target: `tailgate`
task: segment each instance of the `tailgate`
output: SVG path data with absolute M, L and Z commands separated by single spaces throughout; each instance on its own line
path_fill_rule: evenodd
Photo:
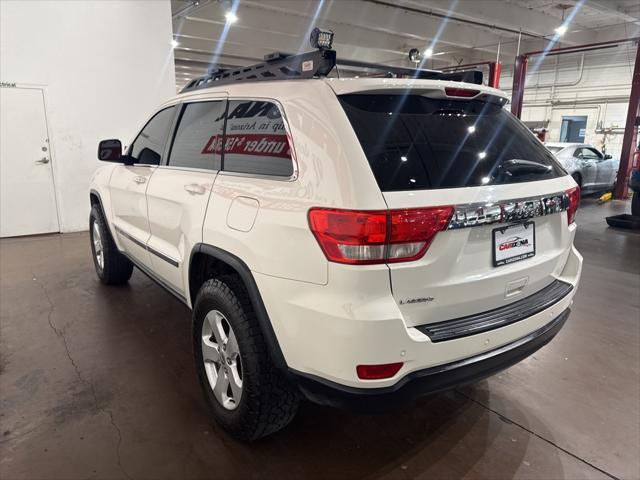
M 394 92 L 360 92 L 339 97 L 390 211 L 403 223 L 396 228 L 414 233 L 434 224 L 425 216 L 401 213 L 403 209 L 453 206 L 455 212 L 449 224 L 439 225 L 437 235 L 425 238 L 426 253 L 416 260 L 389 262 L 392 290 L 409 327 L 472 315 L 501 307 L 521 299 L 549 285 L 564 266 L 572 245 L 574 228 L 565 210 L 571 205 L 571 212 L 576 211 L 579 192 L 575 189 L 575 183 L 525 125 L 504 109 L 504 99 L 470 86 L 462 88 L 442 88 L 438 90 L 413 90 L 398 94 Z M 391 228 L 393 239 L 395 224 Z
M 553 180 L 515 185 L 503 185 L 488 189 L 484 187 L 418 192 L 387 192 L 383 194 L 390 209 L 443 205 L 443 198 L 455 205 L 457 212 L 466 212 L 467 224 L 454 218 L 449 229 L 438 233 L 424 256 L 415 262 L 389 264 L 393 294 L 409 327 L 467 316 L 501 307 L 535 293 L 551 283 L 564 266 L 572 244 L 574 229 L 568 226 L 566 212 L 540 208 L 536 216 L 531 216 L 526 220 L 527 226 L 513 235 L 505 227 L 523 225 L 523 220 L 503 221 L 492 219 L 490 214 L 496 207 L 519 212 L 530 207 L 531 203 L 556 201 L 573 185 L 568 177 Z M 512 237 L 523 236 L 529 247 L 518 251 L 518 247 L 500 249 L 501 245 L 513 246 Z M 536 235 L 516 235 L 530 231 Z M 499 241 L 494 244 L 494 230 Z M 525 215 L 536 215 L 529 210 Z M 495 265 L 497 255 L 499 266 Z

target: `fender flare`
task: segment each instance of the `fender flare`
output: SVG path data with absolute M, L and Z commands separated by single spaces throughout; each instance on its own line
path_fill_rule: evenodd
M 104 220 L 107 225 L 110 234 L 112 238 L 115 242 L 116 236 L 115 238 L 113 227 L 109 221 L 105 211 L 103 202 L 100 193 L 96 190 L 92 188 L 91 190 L 90 188 L 90 198 L 92 194 L 93 195 L 97 196 L 99 206 L 102 212 Z
M 240 276 L 247 290 L 254 311 L 273 363 L 280 370 L 287 371 L 287 364 L 281 349 L 270 319 L 257 285 L 249 267 L 238 257 L 222 249 L 208 244 L 200 243 L 193 246 L 189 260 L 189 273 L 191 270 L 192 260 L 195 253 L 203 253 L 219 260 L 225 263 L 235 270 Z

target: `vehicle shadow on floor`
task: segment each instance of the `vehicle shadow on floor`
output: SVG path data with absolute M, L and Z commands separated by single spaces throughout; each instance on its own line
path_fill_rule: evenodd
M 174 345 L 164 352 L 166 365 L 170 365 L 179 381 L 165 375 L 165 385 L 156 385 L 170 392 L 178 388 L 176 399 L 172 394 L 162 398 L 169 400 L 169 405 L 159 406 L 165 412 L 170 410 L 174 401 L 190 404 L 178 406 L 180 410 L 189 409 L 190 413 L 183 424 L 156 418 L 154 430 L 162 430 L 163 423 L 176 434 L 175 428 L 183 430 L 176 435 L 181 441 L 174 454 L 186 460 L 163 471 L 167 478 L 177 475 L 183 478 L 197 478 L 217 472 L 220 478 L 411 478 L 423 475 L 434 478 L 514 478 L 522 467 L 533 437 L 525 430 L 482 406 L 489 403 L 486 389 L 476 389 L 472 386 L 460 391 L 445 392 L 422 399 L 413 407 L 381 414 L 364 415 L 303 402 L 296 418 L 285 430 L 247 446 L 232 440 L 214 423 L 200 394 L 191 352 L 189 325 L 190 312 L 179 304 L 166 299 L 158 305 L 152 297 L 167 295 L 145 279 L 143 287 L 134 278 L 132 287 L 137 291 L 141 286 L 150 296 L 148 304 L 153 311 L 162 312 L 162 320 L 148 311 L 137 320 L 149 324 L 135 325 L 136 329 L 156 328 L 156 345 Z M 549 448 L 544 460 L 544 470 L 562 476 L 563 467 L 556 450 Z M 140 298 L 139 293 L 125 288 L 110 292 L 117 296 Z M 131 475 L 145 464 L 143 451 L 138 450 Z M 133 325 L 128 322 L 114 328 L 129 328 Z M 124 318 L 114 313 L 109 318 Z M 494 405 L 496 411 L 502 411 L 499 405 Z M 152 372 L 155 378 L 162 372 Z M 203 437 L 203 430 L 210 432 Z
M 230 477 L 277 478 L 343 478 L 414 477 L 424 475 L 433 477 L 508 478 L 517 477 L 530 448 L 531 434 L 524 429 L 484 407 L 493 401 L 492 410 L 505 411 L 497 399 L 489 400 L 486 382 L 480 389 L 472 386 L 423 398 L 415 406 L 381 414 L 364 415 L 303 402 L 296 418 L 285 430 L 247 446 L 229 439 L 211 419 L 198 391 L 194 393 L 202 414 L 198 421 L 211 425 L 212 433 L 207 440 L 212 451 L 217 451 L 223 442 L 226 452 L 240 468 L 228 473 Z M 538 445 L 533 450 L 545 450 L 544 470 L 562 476 L 563 466 L 556 451 L 537 438 Z M 214 468 L 217 463 L 208 458 L 206 447 L 194 446 L 194 454 L 202 463 L 192 471 L 186 465 L 182 475 L 197 477 L 203 465 Z M 190 354 L 182 387 L 191 389 L 191 383 L 197 384 Z M 508 407 L 512 412 L 519 407 L 513 404 Z M 531 418 L 525 411 L 519 418 Z M 532 423 L 540 425 L 545 423 L 531 419 Z M 549 432 L 538 432 L 545 437 Z

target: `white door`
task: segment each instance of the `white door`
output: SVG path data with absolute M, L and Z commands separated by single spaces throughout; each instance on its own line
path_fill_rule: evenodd
M 226 101 L 222 98 L 216 100 L 184 104 L 180 117 L 180 122 L 176 129 L 168 159 L 156 171 L 152 177 L 146 193 L 148 205 L 148 216 L 151 235 L 148 243 L 153 269 L 174 291 L 184 297 L 188 292 L 188 263 L 194 245 L 202 241 L 202 227 L 210 195 L 220 164 L 221 143 Z
M 39 89 L 13 88 L 0 88 L 0 237 L 59 232 L 59 227 L 44 103 L 43 91 Z

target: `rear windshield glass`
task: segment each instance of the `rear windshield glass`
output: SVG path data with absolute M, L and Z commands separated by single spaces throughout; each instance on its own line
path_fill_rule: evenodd
M 382 191 L 396 191 L 462 187 L 527 182 L 554 178 L 565 174 L 552 155 L 527 128 L 497 102 L 477 100 L 465 100 L 433 99 L 418 95 L 349 94 L 338 97 L 353 127 Z

